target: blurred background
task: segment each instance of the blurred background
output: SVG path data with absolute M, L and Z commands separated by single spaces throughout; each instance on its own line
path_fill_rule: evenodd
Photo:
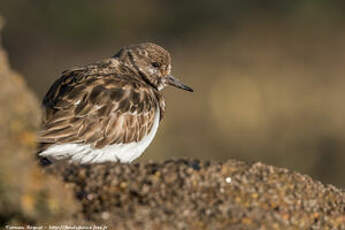
M 114 54 L 124 45 L 145 41 L 156 42 L 170 51 L 173 58 L 173 74 L 195 89 L 195 93 L 191 94 L 173 88 L 165 90 L 167 101 L 167 113 L 153 142 L 139 161 L 156 160 L 184 157 L 224 161 L 233 158 L 250 162 L 259 161 L 308 174 L 324 183 L 330 183 L 345 189 L 345 1 L 307 0 L 278 1 L 274 0 L 247 0 L 184 1 L 134 0 L 130 1 L 86 0 L 23 0 L 19 1 L 1 0 L 0 12 L 7 21 L 3 33 L 3 43 L 8 52 L 12 67 L 24 75 L 28 84 L 40 100 L 53 82 L 63 70 L 75 65 L 86 64 Z

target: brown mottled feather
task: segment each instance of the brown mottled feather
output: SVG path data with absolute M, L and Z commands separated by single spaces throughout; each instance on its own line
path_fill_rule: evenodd
M 42 126 L 39 138 L 41 145 L 39 152 L 43 151 L 53 144 L 64 143 L 79 143 L 90 144 L 95 148 L 101 148 L 110 144 L 115 144 L 135 142 L 139 141 L 148 134 L 152 127 L 157 106 L 160 107 L 161 119 L 165 109 L 165 105 L 164 100 L 157 90 L 148 86 L 143 82 L 133 77 L 133 72 L 121 66 L 121 71 L 118 70 L 119 66 L 115 59 L 106 59 L 95 64 L 82 67 L 77 67 L 64 72 L 62 76 L 52 86 L 43 100 L 44 114 Z

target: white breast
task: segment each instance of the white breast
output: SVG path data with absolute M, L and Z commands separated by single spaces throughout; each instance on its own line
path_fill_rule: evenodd
M 101 149 L 93 149 L 90 145 L 69 143 L 52 145 L 47 149 L 39 154 L 40 156 L 45 157 L 52 161 L 60 160 L 65 159 L 69 159 L 74 162 L 78 162 L 83 164 L 88 163 L 96 163 L 110 161 L 130 162 L 136 159 L 142 154 L 152 141 L 157 131 L 159 124 L 160 116 L 160 112 L 158 108 L 154 119 L 154 123 L 151 130 L 149 134 L 142 139 L 141 141 L 137 142 L 133 142 L 125 144 L 116 144 L 105 147 Z

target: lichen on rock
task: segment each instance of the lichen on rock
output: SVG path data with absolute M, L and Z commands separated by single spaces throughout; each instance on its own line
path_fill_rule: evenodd
M 70 222 L 78 209 L 78 205 L 75 201 L 73 195 L 60 180 L 50 175 L 46 175 L 34 160 L 34 154 L 36 150 L 36 133 L 38 129 L 40 121 L 40 107 L 38 101 L 26 85 L 23 79 L 19 74 L 12 70 L 9 64 L 6 52 L 2 48 L 0 43 L 0 77 L 1 81 L 0 100 L 0 147 L 1 151 L 0 158 L 0 225 L 12 223 L 19 223 L 23 224 L 27 223 L 52 222 Z M 0 16 L 0 25 L 3 25 L 3 20 Z

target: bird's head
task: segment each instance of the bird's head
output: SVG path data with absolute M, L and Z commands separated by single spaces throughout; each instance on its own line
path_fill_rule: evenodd
M 120 50 L 113 58 L 116 58 L 128 67 L 132 69 L 139 74 L 142 79 L 156 89 L 161 90 L 165 88 L 166 86 L 171 85 L 178 88 L 192 92 L 193 90 L 171 75 L 171 58 L 169 52 L 163 48 L 157 45 L 152 43 L 146 42 L 147 43 L 142 43 L 128 46 Z

